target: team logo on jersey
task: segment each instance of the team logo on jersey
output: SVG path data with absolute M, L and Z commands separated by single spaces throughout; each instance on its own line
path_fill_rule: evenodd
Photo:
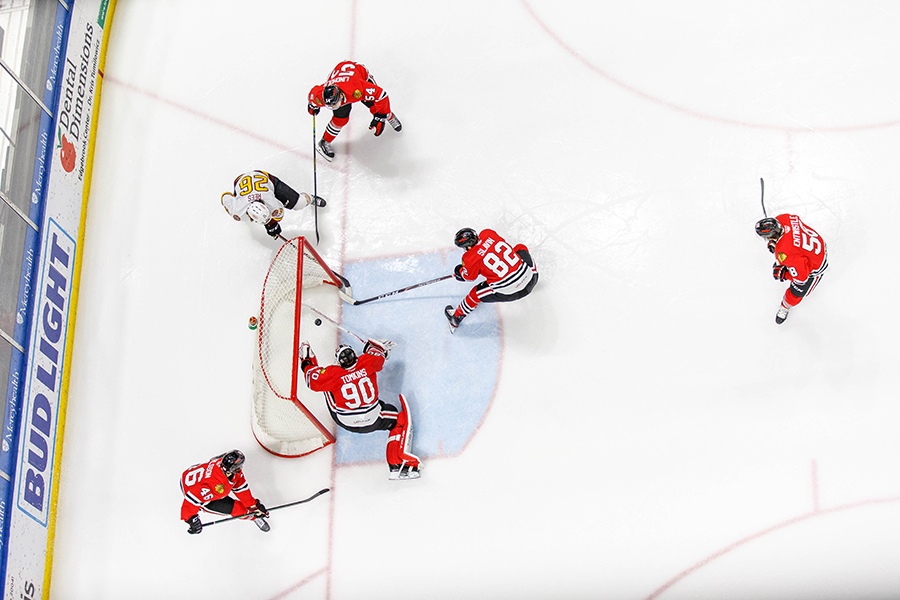
M 362 95 L 361 91 L 359 90 L 355 90 L 353 93 L 353 97 L 357 100 L 361 99 Z
M 777 255 L 777 261 L 778 259 L 779 263 L 783 263 L 784 262 L 786 258 L 786 254 L 782 252 L 779 252 Z
M 217 494 L 223 494 L 225 490 L 224 491 L 224 486 L 221 484 L 216 484 L 214 489 Z

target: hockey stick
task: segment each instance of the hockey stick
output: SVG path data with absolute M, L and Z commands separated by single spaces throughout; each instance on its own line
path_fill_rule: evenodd
M 313 147 L 312 152 L 313 156 L 314 194 L 314 220 L 316 239 L 316 246 L 319 242 L 318 219 L 318 207 L 317 184 L 316 151 L 316 138 L 315 115 L 312 115 L 313 122 L 312 129 Z
M 349 303 L 355 305 L 359 305 L 387 297 L 431 284 L 454 277 L 454 275 L 450 274 L 427 281 L 416 284 L 397 290 L 366 299 L 362 300 L 354 300 Z
M 764 202 L 764 182 L 763 178 L 760 178 L 761 192 L 761 199 L 762 209 L 765 217 L 767 218 L 767 214 Z
M 270 513 L 275 510 L 309 502 L 321 495 L 330 491 L 330 488 L 325 488 L 305 499 L 273 507 L 268 509 Z M 245 515 L 234 516 L 206 523 L 201 524 L 204 528 L 213 525 L 246 517 L 246 513 Z
M 338 324 L 335 320 L 318 310 L 308 305 L 304 304 L 302 306 L 307 309 L 317 314 L 333 324 L 337 328 L 354 337 L 360 341 L 366 344 L 367 340 L 352 332 Z

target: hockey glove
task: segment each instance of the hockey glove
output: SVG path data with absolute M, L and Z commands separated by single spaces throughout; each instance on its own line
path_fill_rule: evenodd
M 276 239 L 281 233 L 281 226 L 276 220 L 272 220 L 264 226 L 268 235 Z
M 374 135 L 379 137 L 382 133 L 385 125 L 386 115 L 379 113 L 374 114 L 369 127 L 370 130 L 374 130 Z
M 462 281 L 462 282 L 466 281 L 465 277 L 462 274 L 463 269 L 464 271 L 464 267 L 461 263 L 454 268 L 454 276 L 458 281 Z
M 319 113 L 320 109 L 320 108 L 312 104 L 308 104 L 308 111 L 310 115 L 315 116 Z
M 374 347 L 381 351 L 385 359 L 389 358 L 391 349 L 396 345 L 391 340 L 369 339 L 365 344 L 363 352 L 365 354 L 370 348 Z
M 255 506 L 251 508 L 251 512 L 254 514 L 254 518 L 265 517 L 269 517 L 269 512 L 260 500 L 257 499 Z
M 774 254 L 776 250 L 776 242 L 772 240 L 768 241 L 767 246 L 769 251 Z
M 773 276 L 776 280 L 780 281 L 784 281 L 788 278 L 789 274 L 788 268 L 784 265 L 776 263 L 773 266 Z
M 201 533 L 203 526 L 198 515 L 194 515 L 186 521 L 189 525 L 189 529 L 187 530 L 189 534 L 197 534 Z
M 302 342 L 299 349 L 300 350 L 301 364 L 300 362 L 301 370 L 305 373 L 309 368 L 313 368 L 318 365 L 316 357 L 307 342 Z

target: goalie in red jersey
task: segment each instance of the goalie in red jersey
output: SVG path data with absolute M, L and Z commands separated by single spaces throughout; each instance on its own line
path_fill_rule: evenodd
M 203 526 L 198 515 L 200 510 L 222 515 L 238 516 L 253 519 L 261 531 L 267 532 L 271 529 L 265 519 L 269 514 L 262 502 L 254 498 L 241 470 L 246 457 L 238 450 L 233 450 L 227 453 L 217 456 L 204 463 L 192 466 L 183 473 L 181 479 L 181 487 L 184 497 L 181 512 L 181 519 L 189 525 L 188 533 L 199 534 Z
M 324 392 L 328 408 L 335 423 L 343 429 L 356 433 L 368 433 L 380 430 L 389 431 L 386 453 L 390 480 L 412 479 L 419 477 L 420 459 L 408 451 L 412 436 L 412 421 L 404 395 L 398 395 L 402 411 L 380 400 L 376 375 L 383 367 L 393 344 L 385 340 L 368 340 L 360 357 L 349 345 L 340 345 L 334 353 L 338 364 L 321 368 L 307 341 L 301 344 L 301 366 L 307 386 L 313 391 Z
M 374 131 L 374 136 L 380 136 L 387 121 L 396 132 L 401 131 L 402 126 L 399 120 L 391 110 L 388 94 L 381 88 L 363 64 L 350 61 L 345 61 L 338 64 L 324 84 L 314 86 L 310 91 L 308 99 L 308 112 L 315 117 L 323 106 L 332 109 L 333 114 L 324 134 L 316 146 L 317 151 L 330 161 L 335 157 L 331 144 L 342 129 L 348 122 L 353 103 L 362 102 L 369 110 L 372 115 L 369 129 Z
M 526 245 L 520 244 L 513 247 L 496 232 L 490 229 L 486 229 L 477 234 L 472 228 L 464 228 L 457 232 L 454 240 L 456 245 L 465 250 L 461 263 L 454 268 L 454 275 L 458 281 L 473 281 L 482 275 L 486 279 L 473 287 L 469 293 L 456 308 L 451 305 L 445 306 L 445 314 L 450 324 L 451 332 L 455 332 L 462 320 L 482 302 L 507 302 L 520 299 L 531 293 L 538 280 L 538 272 Z
M 775 319 L 777 324 L 783 323 L 787 318 L 789 311 L 813 291 L 827 267 L 827 250 L 825 242 L 817 232 L 802 222 L 797 215 L 783 214 L 773 218 L 766 217 L 757 222 L 755 228 L 758 235 L 767 240 L 768 250 L 775 255 L 776 261 L 773 266 L 773 277 L 779 281 L 789 281 L 790 285 L 785 293 Z

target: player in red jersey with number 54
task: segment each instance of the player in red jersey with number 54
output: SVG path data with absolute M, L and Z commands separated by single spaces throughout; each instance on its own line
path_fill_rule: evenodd
M 827 248 L 825 242 L 817 232 L 801 221 L 797 215 L 782 214 L 773 218 L 767 217 L 757 222 L 755 227 L 758 235 L 767 240 L 768 250 L 775 255 L 776 262 L 773 266 L 773 277 L 779 281 L 789 281 L 790 285 L 785 292 L 781 305 L 776 315 L 776 324 L 784 323 L 790 310 L 808 296 L 817 285 L 822 275 L 827 268 Z
M 480 276 L 484 276 L 485 280 L 475 286 L 454 310 L 452 305 L 445 306 L 445 315 L 450 323 L 451 332 L 455 332 L 461 321 L 482 302 L 507 302 L 517 300 L 530 294 L 538 280 L 538 273 L 534 262 L 526 246 L 522 244 L 512 246 L 494 230 L 486 229 L 477 234 L 472 228 L 463 228 L 456 233 L 455 240 L 456 246 L 465 249 L 461 263 L 454 268 L 454 275 L 458 281 L 474 281 Z
M 314 86 L 310 91 L 308 99 L 308 112 L 315 117 L 321 107 L 330 108 L 333 112 L 332 117 L 322 137 L 316 146 L 317 151 L 330 162 L 335 156 L 331 143 L 348 122 L 353 103 L 360 102 L 368 108 L 373 117 L 368 129 L 375 131 L 374 136 L 380 136 L 387 121 L 396 132 L 401 131 L 402 125 L 391 109 L 389 95 L 377 84 L 365 65 L 351 61 L 343 61 L 336 66 L 324 84 Z

